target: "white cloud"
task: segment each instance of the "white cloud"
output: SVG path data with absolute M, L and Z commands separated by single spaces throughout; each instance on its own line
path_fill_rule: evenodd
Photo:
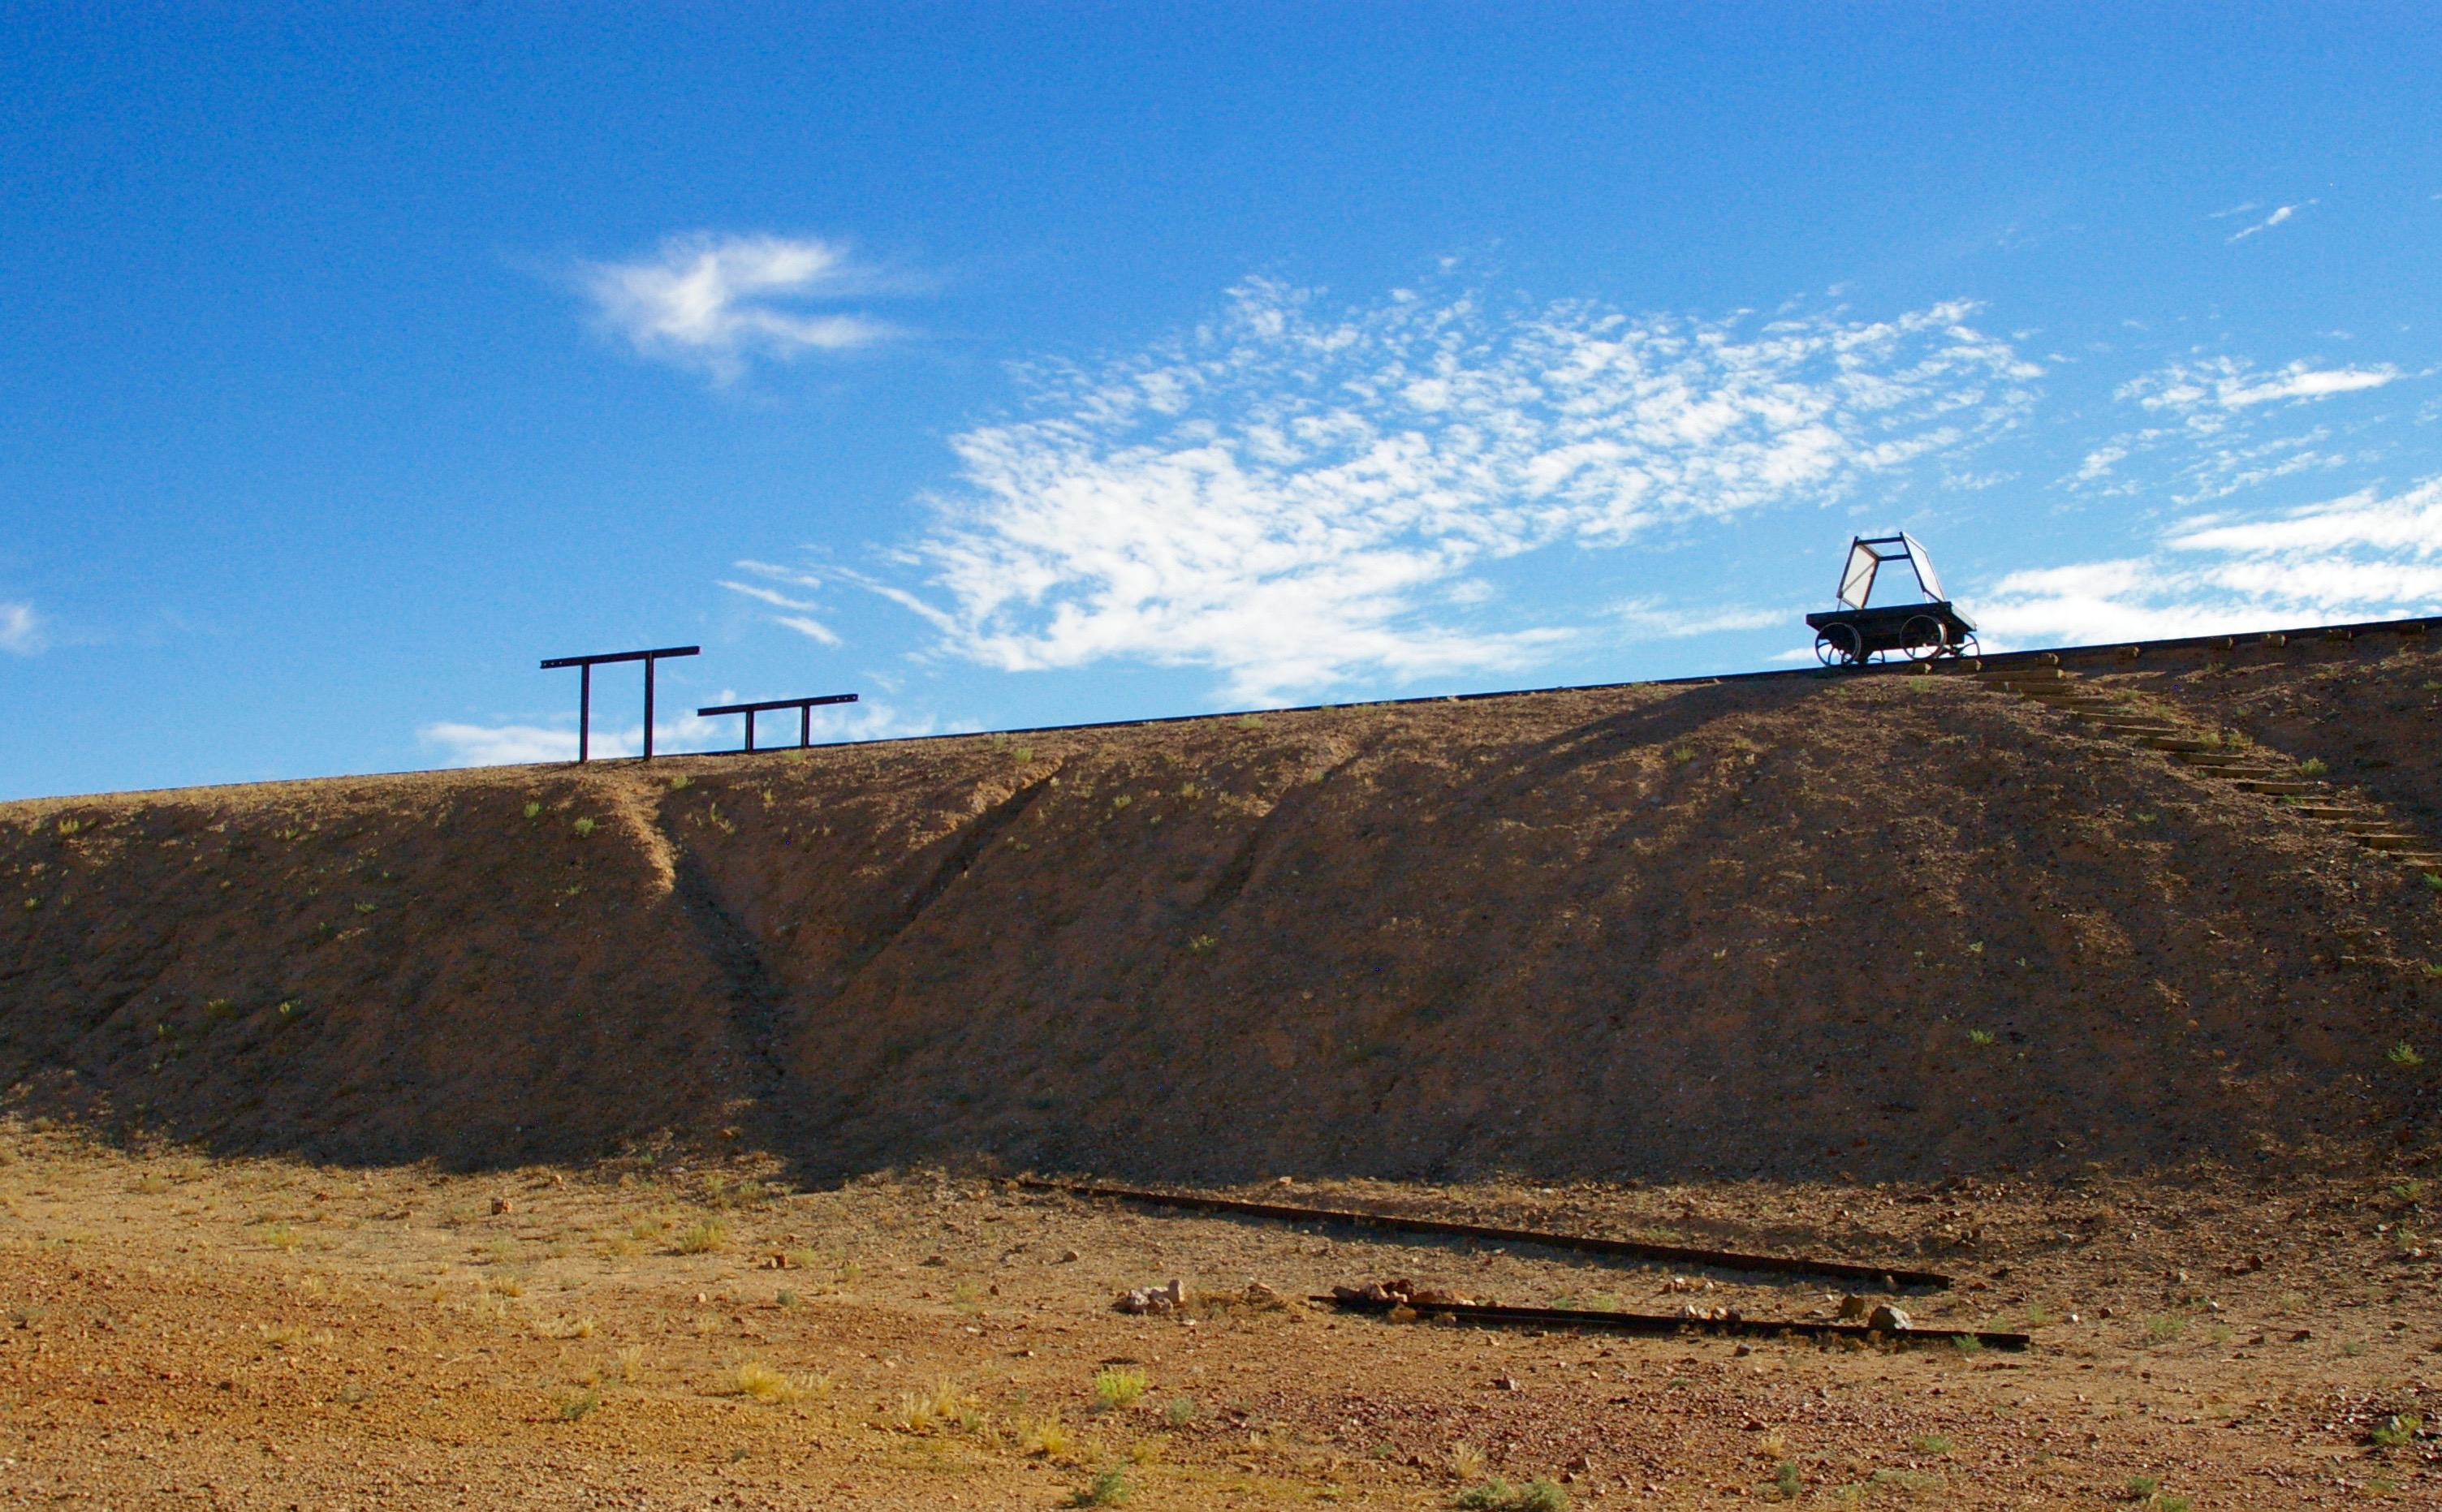
M 2190 417 L 2239 410 L 2255 405 L 2283 401 L 2310 402 L 2344 393 L 2378 388 L 2403 376 L 2394 365 L 2317 369 L 2302 359 L 2268 374 L 2238 359 L 2220 357 L 2191 364 L 2176 363 L 2120 386 L 2114 396 L 2123 400 L 2133 398 L 2148 410 L 2165 410 Z
M 578 277 L 604 324 L 646 356 L 708 372 L 723 382 L 739 374 L 749 355 L 789 360 L 810 351 L 840 351 L 867 346 L 899 334 L 893 327 L 860 314 L 810 312 L 800 306 L 875 291 L 881 283 L 874 272 L 851 261 L 844 246 L 816 239 L 769 236 L 720 236 L 702 232 L 666 239 L 652 256 L 633 262 L 580 264 Z
M 443 767 L 470 767 L 574 761 L 578 739 L 574 728 L 516 723 L 490 725 L 445 721 L 426 725 L 417 732 L 420 744 L 438 753 Z M 812 738 L 818 742 L 897 738 L 933 733 L 934 720 L 903 718 L 890 703 L 870 701 L 812 709 Z M 743 743 L 742 715 L 701 719 L 688 715 L 654 725 L 656 756 L 735 751 Z M 596 726 L 591 734 L 589 755 L 595 758 L 631 757 L 642 751 L 642 723 L 612 729 Z M 757 725 L 759 748 L 793 745 L 798 732 L 795 710 L 764 714 Z M 725 693 L 720 701 L 742 701 Z
M 1573 624 L 1494 628 L 1467 613 L 1466 585 L 1485 563 L 1546 548 L 1611 549 L 1673 525 L 1849 496 L 1868 479 L 1977 444 L 2026 413 L 2038 370 L 1967 323 L 1974 307 L 1951 303 L 1872 323 L 1823 316 L 1721 322 L 1629 315 L 1585 302 L 1496 312 L 1470 297 L 1426 299 L 1407 290 L 1370 307 L 1325 315 L 1312 294 L 1257 281 L 1234 290 L 1228 310 L 1177 342 L 1098 368 L 1030 370 L 1031 415 L 954 437 L 964 486 L 933 498 L 938 517 L 900 563 L 928 578 L 925 592 L 857 578 L 927 619 L 948 652 L 1005 670 L 1077 666 L 1109 657 L 1217 669 L 1230 700 L 1274 701 L 1368 673 L 1401 680 L 1440 672 L 1521 668 L 1585 632 Z
M 426 725 L 417 732 L 420 744 L 444 752 L 441 764 L 447 767 L 476 767 L 574 760 L 579 743 L 574 731 L 519 724 L 489 726 L 443 721 Z M 597 732 L 591 740 L 593 751 L 603 754 L 634 754 L 636 742 L 627 742 L 624 749 L 615 749 L 616 738 L 608 732 Z
M 2292 625 L 2411 617 L 2442 610 L 2442 477 L 2386 499 L 2372 489 L 2260 519 L 2194 516 L 2164 530 L 2156 550 L 2145 555 L 2011 574 L 1977 601 L 1976 616 L 1993 646 L 2065 642 L 2087 643 L 2256 630 Z
M 2160 482 L 2176 503 L 2192 506 L 2218 500 L 2276 478 L 2337 468 L 2366 459 L 2363 450 L 2333 446 L 2334 426 L 2323 424 L 2280 432 L 2269 428 L 2295 423 L 2281 417 L 2348 395 L 2370 392 L 2412 376 L 2389 363 L 2323 367 L 2302 359 L 2268 372 L 2240 357 L 2198 355 L 2174 362 L 2123 383 L 2113 392 L 2116 400 L 2136 405 L 2160 422 L 2118 434 L 2088 449 L 2077 469 L 2062 481 L 2075 493 L 2141 494 L 2150 480 Z M 2344 433 L 2368 424 L 2361 413 L 2339 426 Z
M 820 606 L 813 602 L 773 588 L 723 579 L 719 586 L 740 594 L 793 612 L 771 616 L 773 621 L 828 646 L 838 647 L 844 644 L 840 636 L 811 615 Z M 803 589 L 819 589 L 821 581 L 812 575 L 753 560 L 741 560 L 736 564 L 740 570 Z
M 47 642 L 44 622 L 31 602 L 0 602 L 0 649 L 20 656 L 31 656 L 46 648 Z
M 2294 217 L 2297 206 L 2282 206 L 2273 210 L 2264 221 L 2248 226 L 2226 239 L 2230 243 L 2235 243 L 2255 235 L 2270 228 L 2279 226 Z

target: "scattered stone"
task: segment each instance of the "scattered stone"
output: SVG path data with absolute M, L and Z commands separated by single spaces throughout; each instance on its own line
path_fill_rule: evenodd
M 1851 1294 L 1843 1297 L 1839 1304 L 1838 1317 L 1843 1321 L 1861 1320 L 1867 1317 L 1871 1310 L 1872 1304 L 1866 1298 Z
M 1891 1304 L 1882 1304 L 1873 1308 L 1868 1319 L 1868 1327 L 1878 1331 L 1891 1333 L 1909 1331 L 1912 1327 L 1912 1320 L 1904 1310 Z
M 929 1256 L 920 1263 L 921 1266 L 931 1267 L 945 1267 L 948 1263 L 944 1256 L 937 1253 Z
M 1490 1384 L 1493 1390 L 1511 1393 L 1519 1392 L 1522 1390 L 1520 1382 L 1513 1376 L 1503 1375 L 1494 1379 Z
M 503 1196 L 495 1196 L 490 1202 L 490 1211 L 495 1215 L 504 1215 L 513 1213 L 515 1210 L 511 1200 Z
M 1188 1298 L 1182 1281 L 1175 1279 L 1162 1287 L 1135 1289 L 1122 1294 L 1114 1303 L 1115 1310 L 1130 1314 L 1167 1314 L 1183 1307 Z
M 1078 1250 L 1072 1248 L 1063 1250 L 1058 1257 L 1057 1263 L 1063 1264 L 1075 1263 L 1083 1259 Z

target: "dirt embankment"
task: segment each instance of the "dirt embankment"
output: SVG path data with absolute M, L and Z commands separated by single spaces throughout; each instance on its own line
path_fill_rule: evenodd
M 2432 1029 L 2442 891 L 2270 804 L 1960 677 L 1869 676 L 1603 690 L 596 768 L 538 768 L 19 804 L 0 808 L 0 1073 L 24 1097 L 235 1148 L 297 1148 L 324 1157 L 486 1160 L 599 1150 L 661 1130 L 769 1142 L 813 1175 L 947 1156 L 1194 1180 L 1296 1173 L 1920 1176 L 1973 1169 L 2313 1160 L 2411 1139 L 2431 1111 L 2427 1070 L 2388 1057 L 2403 1042 L 2442 1054 Z M 2442 679 L 2442 658 L 2391 639 L 2309 650 L 2253 683 L 2195 665 L 2095 665 L 2178 699 L 2277 688 L 2281 715 L 2237 707 L 2272 742 L 2376 684 L 2395 692 Z M 2430 712 L 2354 724 L 2347 756 L 2430 784 Z

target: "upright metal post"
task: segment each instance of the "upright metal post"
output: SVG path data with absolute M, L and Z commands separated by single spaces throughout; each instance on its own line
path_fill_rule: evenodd
M 649 760 L 652 756 L 656 664 L 660 658 L 700 655 L 698 647 L 675 647 L 650 649 L 548 659 L 539 664 L 544 670 L 574 666 L 580 669 L 580 719 L 579 763 L 590 759 L 591 669 L 596 664 L 641 662 L 645 663 L 645 731 L 643 740 L 643 759 Z
M 652 758 L 656 657 L 649 653 L 644 657 L 645 683 L 643 748 L 642 759 L 648 762 Z
M 801 723 L 800 747 L 806 748 L 811 746 L 811 704 L 800 706 Z

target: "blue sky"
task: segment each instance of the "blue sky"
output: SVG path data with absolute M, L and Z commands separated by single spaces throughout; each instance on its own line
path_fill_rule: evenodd
M 1762 667 L 1800 654 L 1851 531 L 1907 527 L 1995 643 L 2020 645 L 2442 610 L 2442 62 L 2420 7 L 1345 7 L 541 8 L 8 8 L 0 31 L 0 797 L 536 758 L 573 749 L 575 682 L 542 656 L 701 642 L 663 674 L 664 749 L 733 744 L 737 722 L 688 719 L 698 703 L 857 690 L 828 737 L 936 732 Z M 605 673 L 597 739 L 633 743 L 633 672 Z

